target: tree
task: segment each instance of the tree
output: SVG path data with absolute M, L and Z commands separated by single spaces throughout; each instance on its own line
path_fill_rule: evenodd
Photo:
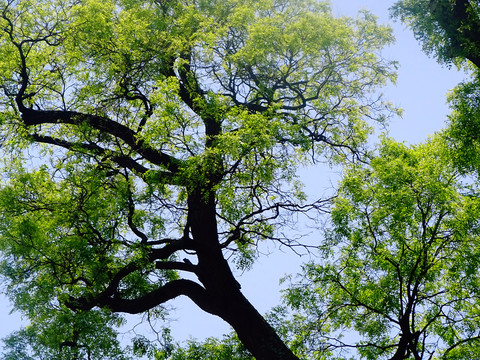
M 356 19 L 335 19 L 325 3 L 307 0 L 192 0 L 188 1 L 140 0 L 55 0 L 7 0 L 0 6 L 0 87 L 1 130 L 5 161 L 0 196 L 1 271 L 7 282 L 6 291 L 16 307 L 31 320 L 31 330 L 17 336 L 34 342 L 29 351 L 39 358 L 104 358 L 120 358 L 113 328 L 121 323 L 120 313 L 146 313 L 150 316 L 163 316 L 165 302 L 185 295 L 203 310 L 221 318 L 231 325 L 242 342 L 256 359 L 292 359 L 296 358 L 242 293 L 231 269 L 232 262 L 247 268 L 256 257 L 255 245 L 266 238 L 287 246 L 301 245 L 294 237 L 281 235 L 291 216 L 322 209 L 322 200 L 308 203 L 294 174 L 297 167 L 324 156 L 332 162 L 350 155 L 357 157 L 370 130 L 368 118 L 383 122 L 390 110 L 375 90 L 394 77 L 394 64 L 381 58 L 379 51 L 393 39 L 389 28 L 377 25 L 374 16 L 364 12 Z
M 321 246 L 323 260 L 305 265 L 304 272 L 287 293 L 288 304 L 305 316 L 302 334 L 305 339 L 316 342 L 311 347 L 311 359 L 345 359 L 354 350 L 361 359 L 470 359 L 478 357 L 480 349 L 480 301 L 478 268 L 480 264 L 479 218 L 480 202 L 472 183 L 464 184 L 458 172 L 445 160 L 443 144 L 438 137 L 419 145 L 408 147 L 385 138 L 370 165 L 353 165 L 346 169 L 332 212 L 332 229 L 327 232 L 325 243 Z
M 476 0 L 403 0 L 396 3 L 392 8 L 392 15 L 408 25 L 413 31 L 417 39 L 421 41 L 426 52 L 435 54 L 440 62 L 449 63 L 455 62 L 460 63 L 467 59 L 478 68 L 480 68 L 480 3 Z
M 479 97 L 480 89 L 480 2 L 472 0 L 438 0 L 422 1 L 404 0 L 396 3 L 392 8 L 392 15 L 407 24 L 412 30 L 416 37 L 423 45 L 424 50 L 428 53 L 435 55 L 440 63 L 457 65 L 466 69 L 470 72 L 470 78 L 460 83 L 447 97 L 453 111 L 448 117 L 448 126 L 445 132 L 445 139 L 450 145 L 452 158 L 457 167 L 465 172 L 478 172 L 480 165 L 479 139 L 480 115 Z

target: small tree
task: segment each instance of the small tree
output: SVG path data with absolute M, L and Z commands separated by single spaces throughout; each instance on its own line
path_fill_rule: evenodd
M 325 3 L 307 0 L 193 0 L 189 1 L 141 0 L 7 0 L 0 7 L 0 120 L 5 160 L 0 197 L 1 272 L 7 280 L 6 291 L 16 307 L 32 321 L 27 335 L 35 358 L 121 358 L 113 331 L 100 329 L 119 326 L 122 313 L 163 314 L 162 304 L 179 296 L 187 296 L 204 311 L 220 317 L 232 326 L 242 343 L 258 359 L 292 359 L 296 358 L 242 293 L 226 259 L 233 259 L 237 266 L 248 267 L 256 257 L 255 245 L 266 238 L 288 246 L 298 245 L 293 238 L 282 237 L 280 231 L 292 214 L 321 209 L 322 202 L 308 203 L 295 177 L 296 168 L 322 155 L 333 161 L 358 152 L 371 129 L 365 119 L 383 120 L 385 107 L 375 90 L 393 77 L 393 64 L 378 56 L 382 47 L 392 41 L 390 29 L 377 25 L 374 16 L 363 12 L 358 19 L 334 19 Z
M 332 213 L 333 227 L 327 234 L 325 243 L 321 248 L 324 261 L 307 265 L 300 281 L 287 292 L 287 301 L 295 309 L 300 309 L 306 318 L 303 329 L 297 336 L 309 345 L 313 359 L 340 359 L 353 350 L 363 359 L 471 359 L 477 357 L 480 350 L 480 277 L 478 273 L 480 262 L 479 220 L 480 202 L 471 184 L 463 185 L 460 176 L 444 158 L 444 150 L 437 138 L 410 148 L 385 138 L 380 146 L 378 155 L 368 165 L 355 165 L 346 170 Z

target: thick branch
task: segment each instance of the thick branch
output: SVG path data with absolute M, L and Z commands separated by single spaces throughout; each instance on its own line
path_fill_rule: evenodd
M 174 240 L 170 243 L 164 247 L 150 250 L 150 261 L 168 259 L 171 255 L 178 251 L 183 250 L 188 250 L 197 251 L 199 245 L 196 243 L 188 239 L 183 239 L 179 240 Z
M 62 147 L 66 149 L 71 150 L 79 149 L 95 155 L 105 156 L 108 154 L 110 154 L 108 158 L 122 167 L 127 168 L 139 174 L 145 174 L 149 169 L 134 160 L 126 155 L 116 154 L 110 150 L 105 149 L 101 147 L 96 144 L 90 143 L 75 143 L 52 137 L 44 135 L 36 134 L 32 134 L 31 137 L 35 142 L 54 145 Z
M 71 297 L 66 305 L 72 309 L 89 310 L 96 306 L 100 306 L 109 299 L 115 298 L 116 295 L 121 282 L 129 275 L 144 268 L 143 265 L 135 261 L 129 263 L 122 268 L 111 278 L 107 287 L 97 295 L 85 297 L 75 298 Z M 172 240 L 172 242 L 159 249 L 151 249 L 148 259 L 148 262 L 154 262 L 157 260 L 162 260 L 167 259 L 174 253 L 179 250 L 194 249 L 188 245 L 192 242 L 181 239 L 183 240 Z M 190 271 L 194 271 L 194 266 L 190 264 L 186 263 L 176 267 L 174 266 L 175 262 L 165 262 L 165 264 L 170 264 L 170 266 L 161 266 L 162 262 L 158 261 L 156 264 L 156 269 L 174 269 Z
M 190 272 L 195 272 L 196 266 L 194 265 L 190 262 L 186 260 L 185 262 L 165 261 L 161 261 L 157 262 L 155 268 L 158 270 L 178 270 Z
M 215 314 L 214 307 L 210 304 L 214 303 L 209 297 L 203 287 L 196 283 L 190 280 L 181 279 L 172 281 L 149 293 L 136 299 L 124 299 L 117 297 L 103 297 L 94 303 L 88 303 L 76 302 L 66 305 L 75 310 L 89 310 L 95 306 L 103 308 L 107 308 L 115 312 L 121 312 L 133 314 L 142 313 L 158 306 L 181 295 L 188 296 L 198 306 L 203 310 L 210 313 Z
M 111 135 L 122 140 L 133 150 L 155 165 L 162 166 L 174 173 L 178 172 L 182 164 L 181 161 L 169 155 L 151 148 L 140 139 L 136 138 L 135 132 L 128 127 L 110 119 L 104 117 L 72 111 L 48 110 L 43 110 L 23 109 L 21 112 L 24 123 L 28 126 L 46 124 L 67 124 L 78 125 L 86 123 L 93 128 L 100 131 Z

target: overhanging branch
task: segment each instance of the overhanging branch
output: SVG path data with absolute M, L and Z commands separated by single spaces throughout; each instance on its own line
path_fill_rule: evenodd
M 35 142 L 54 145 L 64 148 L 68 150 L 83 150 L 87 153 L 91 153 L 92 155 L 96 155 L 105 156 L 110 153 L 109 159 L 121 166 L 127 168 L 136 172 L 140 174 L 145 174 L 149 169 L 127 156 L 119 154 L 115 154 L 113 151 L 105 149 L 101 147 L 96 144 L 90 143 L 75 143 L 56 138 L 49 136 L 37 134 L 32 134 L 31 137 Z
M 215 307 L 211 304 L 215 303 L 208 295 L 205 289 L 194 281 L 183 279 L 172 281 L 145 295 L 135 299 L 123 299 L 117 296 L 105 296 L 100 298 L 93 302 L 89 302 L 81 299 L 77 300 L 73 299 L 65 305 L 74 310 L 89 310 L 96 306 L 103 308 L 107 308 L 114 312 L 120 312 L 132 314 L 137 314 L 147 311 L 179 296 L 183 295 L 189 297 L 198 306 L 203 310 L 210 313 L 215 314 Z
M 74 111 L 48 110 L 37 110 L 24 108 L 20 110 L 22 114 L 22 119 L 27 126 L 31 126 L 45 124 L 59 124 L 80 125 L 85 123 L 95 129 L 120 139 L 133 150 L 152 163 L 156 165 L 161 166 L 173 173 L 177 173 L 182 166 L 182 162 L 174 157 L 157 150 L 149 147 L 143 140 L 137 138 L 133 130 L 126 126 L 110 119 L 96 115 L 82 113 Z

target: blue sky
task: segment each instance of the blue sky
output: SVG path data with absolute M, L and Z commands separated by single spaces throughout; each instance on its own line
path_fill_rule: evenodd
M 445 98 L 446 93 L 465 77 L 464 73 L 442 67 L 422 52 L 420 46 L 403 24 L 393 22 L 389 17 L 388 9 L 395 1 L 379 0 L 331 0 L 333 14 L 353 16 L 363 7 L 379 17 L 379 22 L 392 24 L 397 42 L 383 52 L 385 57 L 400 62 L 397 85 L 390 85 L 383 89 L 385 97 L 404 110 L 403 117 L 391 119 L 388 133 L 399 141 L 405 141 L 412 144 L 423 141 L 426 137 L 444 126 L 448 110 Z M 260 312 L 264 313 L 277 304 L 280 298 L 278 280 L 286 274 L 297 273 L 301 263 L 307 261 L 306 257 L 300 258 L 287 250 L 279 251 L 272 246 L 263 250 L 272 254 L 261 258 L 251 271 L 239 276 L 239 280 L 246 295 Z M 171 325 L 173 334 L 177 339 L 184 339 L 190 336 L 197 338 L 219 335 L 230 330 L 223 321 L 201 312 L 186 299 L 179 299 L 170 304 L 178 310 L 171 315 L 172 321 Z M 8 315 L 11 308 L 6 299 L 0 296 L 0 338 L 19 327 L 19 315 Z M 322 192 L 330 184 L 324 168 L 312 168 L 305 172 L 307 187 Z M 323 178 L 321 187 L 313 179 Z

